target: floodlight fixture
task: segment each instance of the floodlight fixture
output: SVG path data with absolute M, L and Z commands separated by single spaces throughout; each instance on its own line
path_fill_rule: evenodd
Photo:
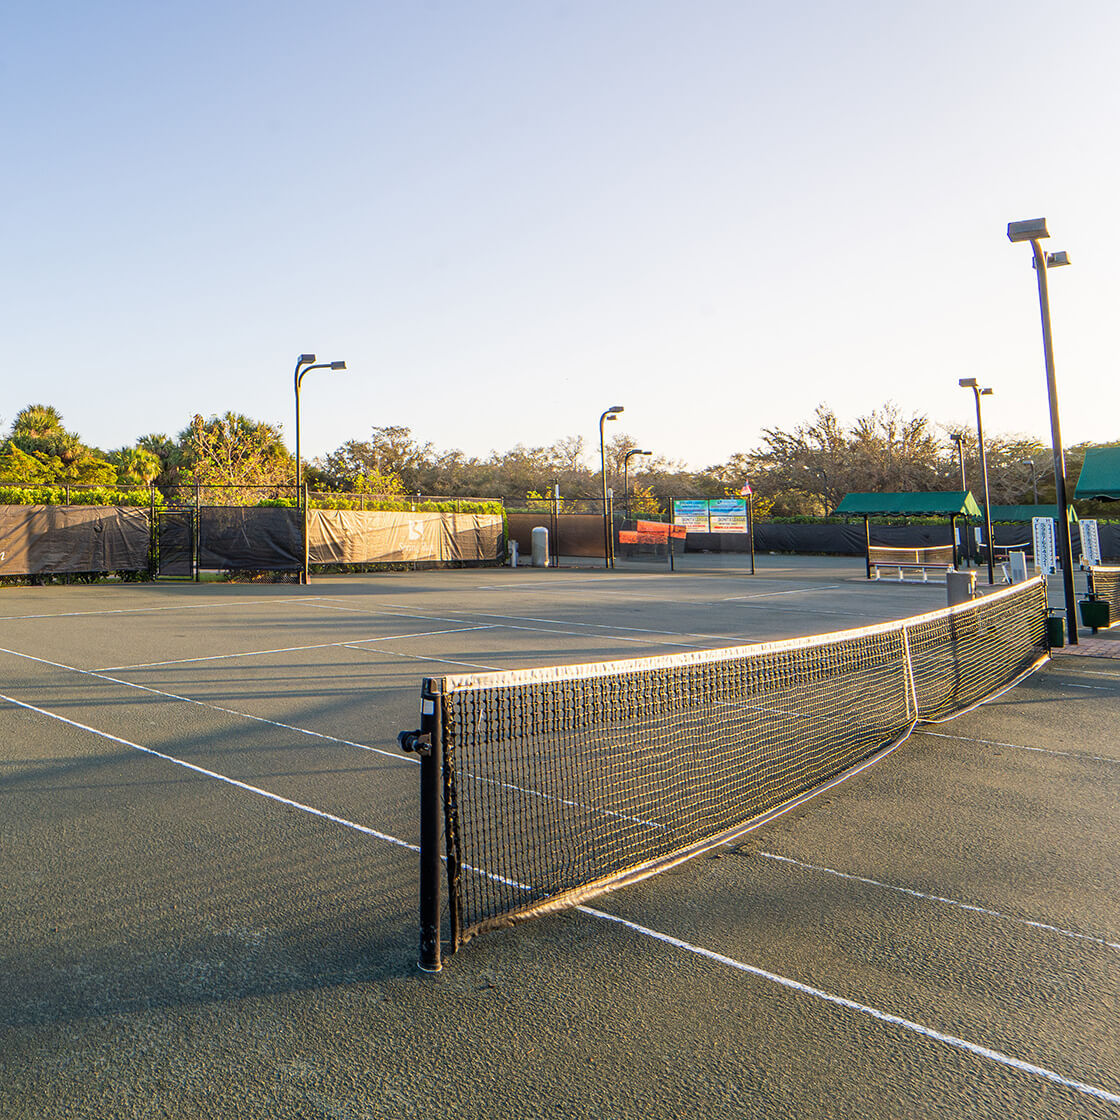
M 316 355 L 312 354 L 301 354 L 297 361 L 297 365 L 303 365 L 313 363 L 317 361 Z
M 1008 239 L 1013 242 L 1031 241 L 1050 238 L 1048 231 L 1045 218 L 1009 222 L 1007 228 Z
M 1043 347 L 1051 425 L 1051 438 L 1055 483 L 1055 500 L 1057 507 L 1058 564 L 1061 569 L 1069 645 L 1077 645 L 1076 595 L 1073 576 L 1073 562 L 1068 520 L 1069 513 L 1064 456 L 1060 425 L 1049 304 L 1047 274 L 1050 267 L 1057 267 L 1071 263 L 1067 252 L 1044 253 L 1038 240 L 1049 236 L 1044 218 L 1031 221 L 1012 222 L 1008 224 L 1008 236 L 1011 241 L 1030 241 L 1040 306 Z
M 329 367 L 332 370 L 347 370 L 346 362 L 342 360 L 332 361 Z
M 613 569 L 613 528 L 611 524 L 610 505 L 608 494 L 605 447 L 604 423 L 608 420 L 617 420 L 617 414 L 624 411 L 624 407 L 620 405 L 611 406 L 601 414 L 599 423 L 600 435 L 602 498 L 603 528 L 604 534 L 604 557 L 605 567 Z
M 980 398 L 984 395 L 992 395 L 992 388 L 980 388 L 976 378 L 961 378 L 959 382 L 960 387 L 971 389 L 974 395 L 976 411 L 978 449 L 983 489 L 983 508 L 987 549 L 987 561 L 989 585 L 994 585 L 994 548 L 986 456 L 982 422 Z

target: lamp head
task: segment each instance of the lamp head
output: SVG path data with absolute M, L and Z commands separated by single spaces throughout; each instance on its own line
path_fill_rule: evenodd
M 301 354 L 298 359 L 297 365 L 301 365 L 310 364 L 316 362 L 316 355 L 312 354 Z
M 993 389 L 989 388 L 984 388 L 979 390 L 980 395 L 993 395 Z
M 1071 264 L 1067 251 L 1058 251 L 1046 254 L 1046 263 L 1048 268 L 1058 267 Z
M 1045 218 L 1008 222 L 1007 235 L 1011 242 L 1027 241 L 1045 239 L 1049 237 Z
M 332 370 L 346 370 L 347 367 L 345 361 L 341 360 L 336 361 L 331 361 L 329 368 Z
M 959 387 L 971 388 L 975 389 L 978 385 L 977 378 L 962 378 L 958 380 Z

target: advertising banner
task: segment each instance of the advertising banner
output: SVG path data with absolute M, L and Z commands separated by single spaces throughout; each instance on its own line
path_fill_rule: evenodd
M 716 499 L 708 501 L 710 525 L 710 532 L 747 532 L 747 502 L 742 498 Z
M 705 499 L 673 499 L 673 520 L 677 525 L 684 526 L 687 530 L 697 532 L 709 532 L 709 502 Z

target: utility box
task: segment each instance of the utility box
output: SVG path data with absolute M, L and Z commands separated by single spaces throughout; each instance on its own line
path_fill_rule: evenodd
M 539 526 L 533 528 L 531 532 L 531 562 L 534 567 L 548 567 L 550 562 L 549 547 L 549 530 L 545 527 Z
M 967 571 L 949 570 L 947 574 L 947 588 L 948 606 L 952 607 L 970 602 L 976 597 L 976 572 L 971 570 Z

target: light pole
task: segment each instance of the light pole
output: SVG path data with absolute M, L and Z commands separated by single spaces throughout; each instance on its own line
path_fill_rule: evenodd
M 334 361 L 327 363 L 317 363 L 315 354 L 303 354 L 298 357 L 294 375 L 295 406 L 296 480 L 297 492 L 301 482 L 300 421 L 300 395 L 302 379 L 310 370 L 317 369 L 346 370 L 346 361 Z
M 967 491 L 963 446 L 964 438 L 963 434 L 955 433 L 950 436 L 956 447 L 958 457 L 961 491 Z
M 604 529 L 605 567 L 609 569 L 612 565 L 612 528 L 609 523 L 609 516 L 604 434 L 604 425 L 607 420 L 613 421 L 617 419 L 617 414 L 624 411 L 624 406 L 611 406 L 602 413 L 599 421 L 600 437 L 602 484 L 603 521 Z
M 1033 504 L 1038 506 L 1038 498 L 1037 475 L 1035 465 L 1033 460 L 1024 460 L 1019 463 L 1028 468 L 1030 481 L 1032 486 Z
M 303 564 L 301 574 L 301 582 L 305 585 L 308 581 L 308 554 L 307 503 L 304 499 L 302 485 L 300 432 L 300 394 L 302 379 L 310 370 L 317 369 L 346 370 L 346 362 L 340 360 L 327 363 L 317 363 L 315 354 L 301 354 L 297 361 L 294 374 L 295 413 L 296 473 L 296 482 L 297 500 L 303 508 Z
M 633 449 L 626 453 L 624 460 L 624 495 L 627 520 L 630 516 L 630 506 L 628 482 L 628 465 L 631 458 L 635 456 L 648 456 L 653 453 L 645 450 Z
M 975 378 L 959 379 L 959 386 L 971 389 L 974 393 L 976 409 L 979 455 L 982 479 L 986 538 L 987 542 L 987 563 L 989 579 L 989 585 L 994 585 L 994 544 L 992 533 L 989 492 L 985 449 L 983 436 L 980 399 L 982 395 L 991 395 L 993 391 L 989 388 L 980 388 Z
M 1051 426 L 1057 509 L 1059 560 L 1062 567 L 1064 596 L 1070 645 L 1078 644 L 1075 594 L 1073 578 L 1064 457 L 1060 427 L 1046 274 L 1049 268 L 1071 264 L 1067 252 L 1044 253 L 1039 242 L 1049 237 L 1045 218 L 1008 222 L 1007 235 L 1011 242 L 1030 241 L 1038 287 Z

